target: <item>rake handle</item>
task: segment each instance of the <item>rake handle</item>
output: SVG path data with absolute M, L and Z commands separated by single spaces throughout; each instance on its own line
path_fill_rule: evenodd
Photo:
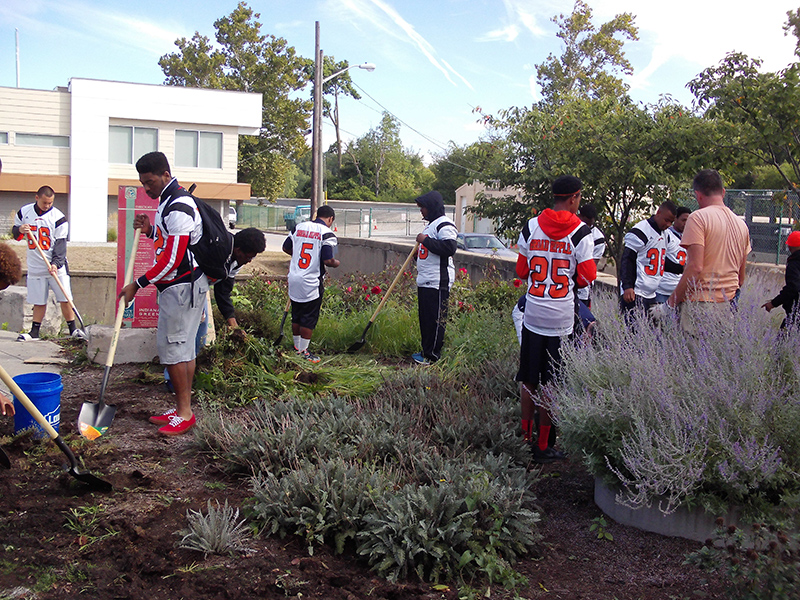
M 75 314 L 80 318 L 80 316 L 70 296 L 66 291 L 57 274 L 53 275 L 51 271 L 51 265 L 39 243 L 38 239 L 34 236 L 30 230 L 27 233 L 28 238 L 33 241 L 38 251 L 48 270 L 57 284 Z M 81 325 L 84 325 L 81 318 Z
M 417 241 L 402 265 L 393 281 L 385 293 L 381 301 L 374 312 L 369 322 L 370 326 L 372 324 L 385 303 L 404 272 L 417 252 L 420 244 Z

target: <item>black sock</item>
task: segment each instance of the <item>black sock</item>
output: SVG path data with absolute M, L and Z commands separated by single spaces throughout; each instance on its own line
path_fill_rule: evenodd
M 30 333 L 29 335 L 33 338 L 38 338 L 40 335 L 40 330 L 41 322 L 33 322 L 31 328 Z
M 67 324 L 69 328 L 69 333 L 71 334 L 75 331 L 76 327 L 75 321 L 74 319 L 70 321 L 67 321 Z

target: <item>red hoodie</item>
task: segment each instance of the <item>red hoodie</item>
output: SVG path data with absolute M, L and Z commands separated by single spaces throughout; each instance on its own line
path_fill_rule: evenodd
M 577 227 L 583 223 L 576 214 L 565 210 L 557 211 L 547 208 L 539 215 L 538 222 L 543 232 L 551 239 L 558 240 L 565 238 Z M 584 287 L 596 279 L 597 274 L 596 265 L 592 258 L 576 265 L 577 287 Z M 516 266 L 516 272 L 519 278 L 527 278 L 530 270 L 526 257 L 520 254 Z

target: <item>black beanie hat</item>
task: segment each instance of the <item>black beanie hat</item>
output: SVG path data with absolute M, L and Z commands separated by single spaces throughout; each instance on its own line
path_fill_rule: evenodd
M 552 185 L 552 191 L 554 196 L 569 196 L 574 194 L 582 189 L 582 183 L 580 179 L 574 176 L 564 175 L 555 179 Z

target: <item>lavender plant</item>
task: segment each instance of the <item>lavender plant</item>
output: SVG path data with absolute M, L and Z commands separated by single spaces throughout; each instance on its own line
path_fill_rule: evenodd
M 682 504 L 702 503 L 714 511 L 735 503 L 756 516 L 777 506 L 782 495 L 799 490 L 800 455 L 796 433 L 800 424 L 800 400 L 796 391 L 800 382 L 800 358 L 794 340 L 798 331 L 779 332 L 775 321 L 760 306 L 774 291 L 761 276 L 748 279 L 729 329 L 708 327 L 698 338 L 686 338 L 675 318 L 657 326 L 643 316 L 628 329 L 619 317 L 616 294 L 597 293 L 593 306 L 599 324 L 593 344 L 564 347 L 564 370 L 553 390 L 553 408 L 566 448 L 585 457 L 592 473 L 620 486 L 618 501 L 633 507 L 656 505 L 667 514 Z

